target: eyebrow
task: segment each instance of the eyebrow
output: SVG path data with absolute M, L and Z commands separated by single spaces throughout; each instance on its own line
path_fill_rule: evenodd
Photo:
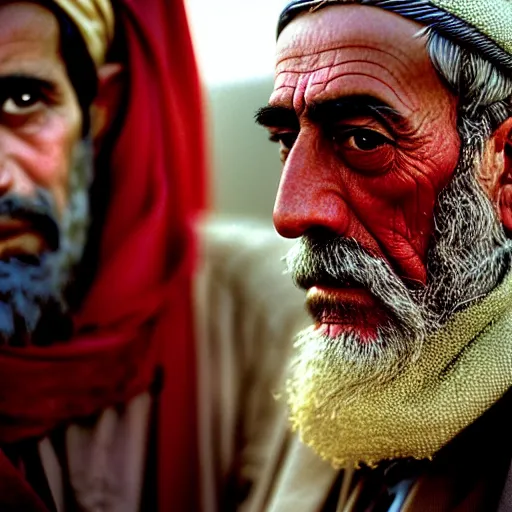
M 357 95 L 338 98 L 310 104 L 306 111 L 306 115 L 312 122 L 323 124 L 334 124 L 344 120 L 359 117 L 374 117 L 390 130 L 391 124 L 407 129 L 411 126 L 408 119 L 389 105 L 374 97 L 363 95 Z M 266 127 L 289 127 L 299 129 L 299 123 L 295 110 L 280 106 L 267 106 L 258 110 L 255 116 L 256 123 Z
M 33 75 L 21 73 L 13 73 L 15 74 L 3 75 L 0 74 L 0 96 L 5 91 L 10 91 L 16 87 L 30 86 L 40 88 L 38 89 L 49 91 L 54 91 L 56 87 L 54 83 L 52 82 Z
M 296 129 L 300 129 L 298 118 L 294 110 L 285 107 L 268 105 L 261 108 L 255 113 L 255 122 L 265 127 L 284 127 Z
M 401 114 L 389 105 L 371 96 L 362 96 L 358 95 L 339 98 L 311 104 L 308 108 L 306 114 L 311 121 L 324 124 L 334 124 L 343 120 L 360 117 L 372 117 L 378 120 L 390 129 L 390 124 L 399 125 L 408 125 L 409 121 Z

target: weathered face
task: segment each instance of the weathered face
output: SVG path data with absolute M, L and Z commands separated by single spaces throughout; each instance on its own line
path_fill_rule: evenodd
M 48 190 L 55 204 L 60 216 L 68 203 L 68 184 L 73 152 L 81 136 L 82 118 L 77 98 L 68 77 L 65 65 L 60 55 L 59 26 L 54 16 L 44 8 L 32 3 L 24 3 L 0 5 L 0 23 L 3 28 L 0 34 L 0 58 L 1 120 L 0 149 L 2 161 L 0 183 L 2 193 L 12 193 L 27 197 L 33 197 L 38 187 Z M 3 249 L 3 241 L 0 241 L 0 255 Z
M 438 195 L 450 180 L 458 163 L 460 143 L 456 127 L 456 98 L 444 85 L 431 64 L 423 37 L 414 37 L 422 26 L 377 8 L 345 5 L 331 7 L 299 17 L 286 28 L 278 40 L 275 87 L 268 106 L 259 113 L 259 121 L 268 127 L 272 139 L 280 142 L 283 171 L 274 213 L 274 223 L 279 233 L 286 237 L 300 237 L 320 230 L 352 240 L 378 258 L 385 260 L 407 285 L 426 282 L 426 259 L 434 223 L 434 208 Z M 311 305 L 327 302 L 344 304 L 351 313 L 345 317 L 328 311 L 330 331 L 334 334 L 347 329 L 369 331 L 369 335 L 385 321 L 386 312 L 366 289 L 352 286 L 350 282 L 332 287 L 309 280 L 305 285 Z M 317 320 L 321 323 L 322 314 L 319 310 Z
M 52 302 L 49 297 L 60 295 L 62 265 L 68 264 L 71 243 L 65 232 L 70 225 L 70 206 L 74 199 L 71 180 L 73 173 L 77 174 L 78 157 L 83 148 L 82 139 L 82 116 L 78 101 L 60 54 L 60 39 L 58 22 L 51 12 L 33 2 L 0 2 L 0 138 L 0 262 L 3 282 L 0 288 L 0 296 L 4 301 L 0 306 L 0 332 L 5 342 L 15 330 L 14 324 L 23 325 L 22 331 L 33 331 L 41 315 L 38 307 L 33 302 Z M 12 308 L 15 296 L 22 307 Z M 17 289 L 17 282 L 23 282 L 22 289 Z
M 503 227 L 511 231 L 506 196 L 511 164 L 512 117 L 507 118 L 510 89 L 504 77 L 483 72 L 489 63 L 433 33 L 431 39 L 418 35 L 421 26 L 384 10 L 360 5 L 338 5 L 303 14 L 290 23 L 279 37 L 276 83 L 269 105 L 258 112 L 258 120 L 269 129 L 272 139 L 280 143 L 283 172 L 274 215 L 276 228 L 283 236 L 300 238 L 287 257 L 288 270 L 297 284 L 307 291 L 307 300 L 315 325 L 299 333 L 286 387 L 291 423 L 306 444 L 336 465 L 356 461 L 370 464 L 400 456 L 416 456 L 421 450 L 408 446 L 408 435 L 389 436 L 390 432 L 407 432 L 426 381 L 444 383 L 444 367 L 438 355 L 447 349 L 454 332 L 464 337 L 464 330 L 444 325 L 456 314 L 490 294 L 510 269 L 512 246 Z M 447 74 L 446 69 L 457 62 L 455 56 L 472 61 L 471 72 Z M 422 417 L 413 429 L 421 441 L 432 437 L 427 418 Z M 448 75 L 454 89 L 463 91 L 457 99 L 438 76 Z M 500 117 L 488 116 L 501 106 Z M 435 400 L 430 387 L 425 400 Z M 439 67 L 438 75 L 430 59 Z

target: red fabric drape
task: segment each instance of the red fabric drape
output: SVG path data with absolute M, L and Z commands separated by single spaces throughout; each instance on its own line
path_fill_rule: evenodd
M 192 222 L 205 202 L 204 149 L 200 89 L 182 0 L 118 0 L 117 5 L 118 20 L 126 33 L 129 57 L 130 96 L 125 120 L 111 158 L 112 192 L 102 236 L 99 269 L 95 281 L 75 322 L 77 335 L 67 344 L 46 348 L 0 349 L 0 442 L 5 443 L 45 434 L 58 425 L 99 411 L 111 405 L 123 403 L 150 386 L 157 363 L 164 368 L 164 387 L 160 398 L 159 425 L 159 511 L 195 511 L 197 497 L 194 478 L 196 472 L 195 363 L 191 305 L 191 280 L 194 264 L 194 236 L 191 229 Z

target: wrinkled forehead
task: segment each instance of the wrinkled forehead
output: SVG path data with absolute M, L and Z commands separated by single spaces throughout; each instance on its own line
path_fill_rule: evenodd
M 364 47 L 365 45 L 379 47 L 384 50 L 390 48 L 402 49 L 401 53 L 414 56 L 415 52 L 423 53 L 425 46 L 425 38 L 419 36 L 422 26 L 418 23 L 405 19 L 400 16 L 375 7 L 349 4 L 345 5 L 333 5 L 315 12 L 305 12 L 299 15 L 284 28 L 277 41 L 277 57 L 278 63 L 284 58 L 317 53 L 327 50 L 346 47 L 353 45 Z
M 480 55 L 508 73 L 512 72 L 512 32 L 510 28 L 512 24 L 512 0 L 291 0 L 282 12 L 279 18 L 277 30 L 279 36 L 290 22 L 303 13 L 312 13 L 334 5 L 361 4 L 374 7 L 395 13 L 407 19 L 421 23 L 427 28 L 434 31 L 465 48 Z
M 431 99 L 432 91 L 439 91 L 442 86 L 426 50 L 426 36 L 420 35 L 421 25 L 392 13 L 376 8 L 357 5 L 336 5 L 311 13 L 305 13 L 295 18 L 283 31 L 278 40 L 275 86 L 270 103 L 293 108 L 299 113 L 307 105 L 346 96 L 371 96 L 406 114 L 420 110 Z

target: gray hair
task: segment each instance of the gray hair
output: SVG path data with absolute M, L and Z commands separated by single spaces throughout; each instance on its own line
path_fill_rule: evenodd
M 499 125 L 512 115 L 512 81 L 503 70 L 473 51 L 468 50 L 441 35 L 432 29 L 427 30 L 428 39 L 427 48 L 432 62 L 437 71 L 459 98 L 459 129 L 465 143 L 477 134 L 488 138 Z
M 457 44 L 431 29 L 427 29 L 427 51 L 436 70 L 458 97 L 458 129 L 461 140 L 461 153 L 459 165 L 450 183 L 439 195 L 436 209 L 434 237 L 427 263 L 430 284 L 424 298 L 427 303 L 427 308 L 441 315 L 440 324 L 454 312 L 470 305 L 491 291 L 503 278 L 509 269 L 512 246 L 498 217 L 497 210 L 481 186 L 478 173 L 487 142 L 492 134 L 512 113 L 512 81 L 502 70 L 482 56 Z M 442 309 L 449 304 L 451 308 L 441 313 Z

